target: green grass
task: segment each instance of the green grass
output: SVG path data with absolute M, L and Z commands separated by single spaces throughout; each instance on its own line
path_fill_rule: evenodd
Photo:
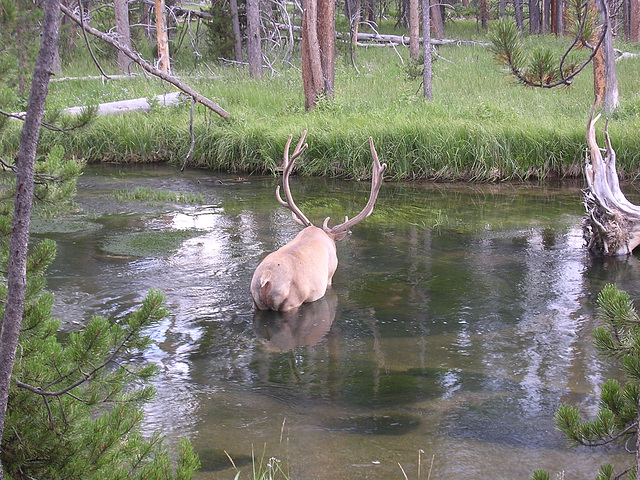
M 280 162 L 288 134 L 298 137 L 306 128 L 309 147 L 298 172 L 304 175 L 325 175 L 357 179 L 369 177 L 371 161 L 367 138 L 372 135 L 382 161 L 388 162 L 387 178 L 398 180 L 426 179 L 491 181 L 580 175 L 586 141 L 584 131 L 593 96 L 591 67 L 579 76 L 570 89 L 532 89 L 516 84 L 495 61 L 487 48 L 479 45 L 439 46 L 433 81 L 434 101 L 428 102 L 421 97 L 420 80 L 410 80 L 403 69 L 409 53 L 404 48 L 357 48 L 357 72 L 340 46 L 336 66 L 335 99 L 322 101 L 314 112 L 305 112 L 301 76 L 298 67 L 282 65 L 260 82 L 250 79 L 246 71 L 232 67 L 216 66 L 213 77 L 207 72 L 182 78 L 231 113 L 232 120 L 223 120 L 198 105 L 194 128 L 196 140 L 190 166 L 240 173 L 273 173 Z M 169 162 L 180 166 L 189 149 L 189 102 L 178 108 L 155 108 L 152 113 L 98 118 L 86 129 L 66 135 L 44 131 L 42 138 L 42 150 L 58 143 L 64 143 L 67 153 L 95 162 Z M 636 60 L 618 61 L 621 107 L 609 124 L 620 172 L 630 176 L 640 172 L 640 90 L 637 84 L 640 66 Z M 155 79 L 140 77 L 126 80 L 52 82 L 49 108 L 150 96 L 172 90 Z M 481 38 L 472 21 L 447 24 L 447 37 Z M 17 127 L 1 139 L 0 156 L 9 157 L 17 152 Z M 531 43 L 543 43 L 561 53 L 568 40 L 547 36 L 527 40 Z M 616 45 L 623 50 L 638 51 L 638 45 Z
M 127 201 L 146 201 L 153 204 L 170 202 L 185 203 L 194 203 L 199 204 L 203 203 L 203 198 L 202 194 L 179 193 L 166 190 L 157 190 L 150 187 L 142 187 L 138 186 L 131 190 L 120 190 L 113 193 L 113 195 L 117 200 L 122 202 Z

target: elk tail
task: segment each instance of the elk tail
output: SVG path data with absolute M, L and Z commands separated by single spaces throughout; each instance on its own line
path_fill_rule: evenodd
M 271 307 L 271 302 L 270 295 L 272 287 L 271 278 L 271 270 L 266 270 L 262 275 L 260 279 L 260 290 L 259 296 L 260 302 L 267 307 Z

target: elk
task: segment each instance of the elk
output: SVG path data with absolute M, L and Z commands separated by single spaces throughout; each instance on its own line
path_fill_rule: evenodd
M 305 130 L 289 160 L 289 150 L 293 136 L 291 134 L 284 149 L 282 183 L 285 199 L 280 196 L 280 185 L 276 189 L 276 197 L 279 203 L 290 210 L 295 221 L 305 227 L 294 239 L 276 251 L 268 254 L 255 270 L 251 283 L 251 292 L 255 308 L 259 310 L 271 310 L 283 312 L 295 309 L 304 303 L 313 302 L 323 297 L 331 283 L 338 264 L 336 249 L 336 242 L 342 240 L 350 233 L 349 229 L 366 218 L 372 213 L 383 179 L 386 163 L 380 164 L 371 136 L 370 147 L 373 158 L 372 184 L 369 199 L 363 210 L 353 218 L 345 217 L 345 222 L 330 228 L 328 224 L 330 217 L 325 218 L 322 228 L 314 226 L 296 205 L 291 194 L 289 178 L 294 168 L 295 161 L 306 149 L 308 145 L 303 143 L 306 137 Z

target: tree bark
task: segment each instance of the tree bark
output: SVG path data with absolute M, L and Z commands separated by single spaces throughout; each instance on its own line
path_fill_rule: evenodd
M 312 110 L 321 96 L 332 98 L 334 90 L 335 50 L 335 4 L 333 0 L 307 0 L 304 4 L 302 20 L 302 73 L 305 98 L 305 109 Z
M 605 126 L 605 133 L 606 154 L 604 159 L 596 141 L 595 124 L 600 116 L 593 118 L 595 107 L 595 101 L 588 122 L 586 134 L 589 151 L 585 166 L 585 175 L 588 187 L 584 193 L 584 202 L 587 213 L 583 221 L 583 234 L 589 250 L 597 254 L 613 256 L 618 255 L 629 255 L 640 243 L 640 208 L 627 200 L 620 188 L 616 167 L 616 156 L 608 132 L 608 122 Z
M 122 51 L 145 70 L 153 75 L 158 77 L 177 87 L 196 101 L 200 103 L 224 118 L 231 118 L 230 114 L 220 106 L 171 75 L 164 72 L 146 62 L 138 53 L 120 44 L 110 36 L 101 31 L 82 23 L 80 19 L 63 4 L 60 8 L 64 14 L 68 16 L 75 23 L 83 28 L 87 32 L 99 38 L 109 44 Z
M 260 11 L 259 0 L 247 0 L 247 59 L 249 66 L 249 70 L 251 78 L 262 78 L 262 55 L 261 48 L 260 25 Z
M 238 8 L 237 0 L 230 0 L 230 10 L 232 25 L 232 29 L 234 36 L 234 54 L 236 62 L 243 62 L 242 37 L 240 27 Z
M 523 0 L 514 0 L 514 12 L 516 24 L 521 34 L 524 32 L 523 9 Z
M 418 57 L 420 48 L 419 41 L 419 0 L 410 0 L 409 5 L 409 26 L 410 46 L 409 53 L 411 59 L 415 59 Z
M 606 113 L 611 113 L 617 109 L 619 105 L 619 94 L 615 61 L 615 55 L 613 45 L 613 36 L 609 14 L 607 0 L 597 0 L 597 10 L 602 23 L 601 27 L 594 30 L 593 41 L 597 41 L 600 37 L 602 33 L 602 28 L 606 28 L 604 39 L 601 45 L 593 59 L 594 77 L 594 93 L 596 104 L 602 107 Z
M 541 23 L 540 4 L 540 0 L 529 0 L 529 13 L 530 29 L 530 33 L 537 34 L 541 32 Z
M 320 57 L 324 80 L 323 88 L 323 95 L 328 98 L 333 98 L 334 94 L 335 76 L 335 40 L 336 36 L 335 25 L 335 0 L 318 0 L 318 25 L 317 30 L 320 49 Z
M 165 0 L 155 0 L 155 19 L 156 25 L 157 47 L 158 51 L 157 54 L 159 70 L 166 74 L 170 74 L 170 63 L 168 37 L 166 21 L 166 15 Z
M 119 43 L 123 44 L 132 49 L 129 18 L 128 0 L 114 0 L 114 12 L 116 28 Z M 132 62 L 130 58 L 125 55 L 122 51 L 118 50 L 118 67 L 121 72 L 127 73 Z
M 628 39 L 633 42 L 640 42 L 640 0 L 628 0 L 629 4 L 628 25 L 627 32 L 628 30 Z
M 431 40 L 431 21 L 430 14 L 431 10 L 430 5 L 430 0 L 422 0 L 422 13 L 423 35 L 423 53 L 424 59 L 423 82 L 423 87 L 424 97 L 428 100 L 432 100 L 432 71 Z
M 563 34 L 563 2 L 562 0 L 551 0 L 550 7 L 551 11 L 550 16 L 551 25 L 550 26 L 552 33 L 558 36 Z
M 44 5 L 43 32 L 41 45 L 35 66 L 25 121 L 21 134 L 21 141 L 16 165 L 17 171 L 14 211 L 7 272 L 7 297 L 3 321 L 0 333 L 0 441 L 3 436 L 9 390 L 23 314 L 26 288 L 26 269 L 30 222 L 34 188 L 34 166 L 37 146 L 54 56 L 59 34 L 59 0 L 45 0 Z M 0 479 L 5 478 L 0 464 Z
M 480 0 L 479 5 L 480 3 L 480 13 L 481 27 L 483 31 L 487 31 L 488 14 L 487 5 L 487 1 L 485 0 Z
M 444 22 L 442 14 L 441 3 L 439 0 L 431 0 L 431 5 L 430 20 L 433 37 L 434 36 L 437 38 L 444 38 Z M 485 3 L 486 8 L 486 0 L 480 0 Z

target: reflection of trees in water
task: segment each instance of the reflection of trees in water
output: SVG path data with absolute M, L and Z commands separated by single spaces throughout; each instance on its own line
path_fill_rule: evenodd
M 172 257 L 110 263 L 107 270 L 91 245 L 79 246 L 77 277 L 55 280 L 76 295 L 83 282 L 118 299 L 119 308 L 128 308 L 151 286 L 160 286 L 167 294 L 173 317 L 150 333 L 158 344 L 146 354 L 163 368 L 156 384 L 159 391 L 149 423 L 180 435 L 196 432 L 196 441 L 208 447 L 223 433 L 225 445 L 237 445 L 272 420 L 277 431 L 284 415 L 309 427 L 363 434 L 391 434 L 419 431 L 522 447 L 516 433 L 521 427 L 534 445 L 542 442 L 556 405 L 571 396 L 593 395 L 606 367 L 592 351 L 590 334 L 595 297 L 605 283 L 615 281 L 632 294 L 640 291 L 637 258 L 593 260 L 582 252 L 579 218 L 558 213 L 563 202 L 540 193 L 528 197 L 513 189 L 464 189 L 404 189 L 391 185 L 383 187 L 376 211 L 337 247 L 340 261 L 331 293 L 338 297 L 335 319 L 325 337 L 323 320 L 311 334 L 305 325 L 271 325 L 267 342 L 277 339 L 275 353 L 264 347 L 256 334 L 249 290 L 250 278 L 260 259 L 293 237 L 300 229 L 274 199 L 275 180 L 269 179 L 253 184 L 216 187 L 215 210 L 201 213 L 212 216 L 207 234 L 189 240 Z M 351 184 L 298 180 L 296 190 L 310 198 L 334 196 L 330 204 L 306 200 L 317 218 L 340 216 L 333 211 L 336 205 L 361 206 L 361 198 L 352 198 Z M 452 223 L 432 230 L 432 218 L 408 217 L 416 203 L 421 213 L 442 211 Z M 95 304 L 78 306 L 85 310 L 110 299 L 104 294 Z M 394 218 L 393 207 L 407 211 Z M 73 272 L 74 259 L 65 262 Z

